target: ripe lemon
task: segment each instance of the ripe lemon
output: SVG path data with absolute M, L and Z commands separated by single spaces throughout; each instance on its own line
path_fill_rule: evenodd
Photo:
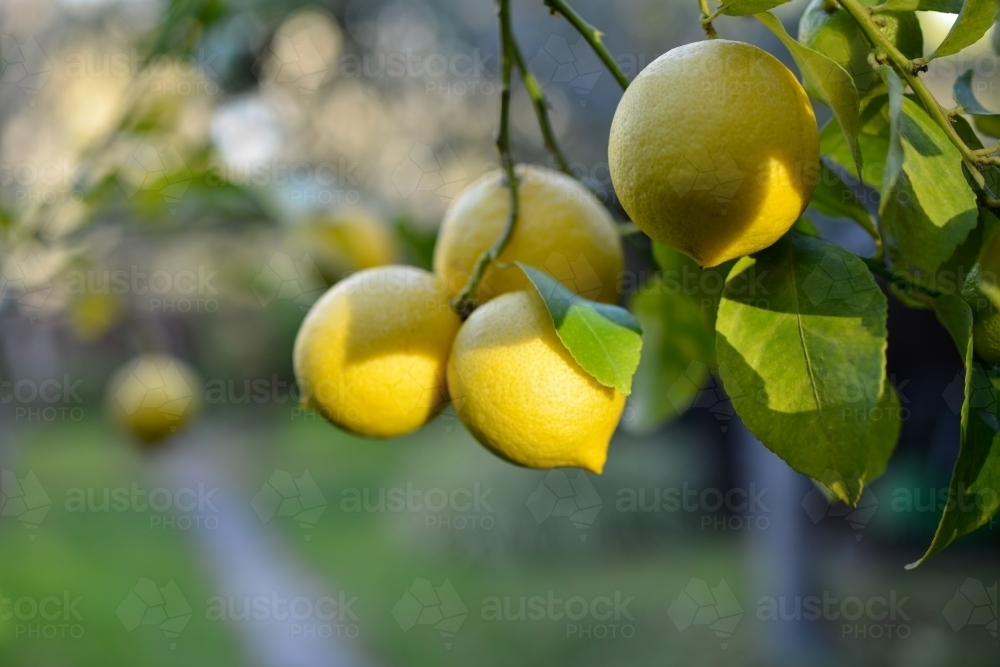
M 879 78 L 868 58 L 870 51 L 869 44 L 850 15 L 830 0 L 813 0 L 803 14 L 799 24 L 798 40 L 804 45 L 827 56 L 851 74 L 860 93 L 864 93 Z M 923 56 L 923 38 L 919 20 L 914 12 L 885 11 L 878 14 L 879 19 L 885 22 L 880 30 L 907 58 L 915 58 Z M 862 5 L 871 6 L 880 4 L 882 0 L 860 0 Z M 809 86 L 808 81 L 805 88 L 815 97 L 820 97 Z
M 148 445 L 155 444 L 181 429 L 197 415 L 202 405 L 202 385 L 195 370 L 183 361 L 164 354 L 143 354 L 127 362 L 114 373 L 108 384 L 106 402 L 107 409 L 113 420 L 142 443 Z
M 818 130 L 810 102 L 794 75 L 774 57 L 754 46 L 719 38 L 681 46 L 657 58 L 636 77 L 621 99 L 612 122 L 609 145 L 610 172 L 617 196 L 635 224 L 654 240 L 687 254 L 705 268 L 766 248 L 787 232 L 808 204 L 819 172 Z
M 316 302 L 304 320 L 297 335 L 293 352 L 294 371 L 302 394 L 302 402 L 334 424 L 350 432 L 369 437 L 393 437 L 416 430 L 434 416 L 446 401 L 445 371 L 449 350 L 461 321 L 449 305 L 442 281 L 428 272 L 413 267 L 389 266 L 361 271 L 336 284 Z
M 466 320 L 455 339 L 448 366 L 448 382 L 459 418 L 477 440 L 500 457 L 520 465 L 535 468 L 575 466 L 600 474 L 605 463 L 608 444 L 623 410 L 625 397 L 614 389 L 602 386 L 579 366 L 558 338 L 551 319 L 540 298 L 535 291 L 520 291 L 505 294 L 481 306 Z
M 520 261 L 544 270 L 562 282 L 567 288 L 589 299 L 610 303 L 617 301 L 617 282 L 623 263 L 619 234 L 611 216 L 590 191 L 575 179 L 556 171 L 528 165 L 519 165 L 519 214 L 512 236 L 499 258 L 500 262 Z M 509 211 L 510 195 L 499 170 L 487 174 L 464 190 L 450 207 L 443 220 L 434 255 L 434 271 L 445 278 L 452 296 L 461 291 L 479 255 L 493 245 L 504 229 Z M 500 268 L 490 265 L 481 281 L 477 296 L 480 303 L 503 293 L 529 288 L 527 279 L 518 267 Z
M 315 264 L 320 274 L 328 284 L 333 284 L 348 274 L 356 271 L 394 263 L 399 260 L 400 250 L 392 231 L 384 221 L 365 209 L 354 207 L 334 213 L 317 215 L 305 221 L 293 237 L 292 244 L 308 254 Z

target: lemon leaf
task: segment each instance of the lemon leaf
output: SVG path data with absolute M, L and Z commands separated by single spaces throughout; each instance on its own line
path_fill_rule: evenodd
M 809 203 L 809 207 L 819 213 L 832 217 L 847 218 L 855 221 L 871 235 L 877 238 L 878 232 L 870 214 L 853 191 L 840 177 L 837 173 L 821 160 L 820 167 L 819 181 Z
M 520 262 L 515 262 L 539 293 L 552 319 L 557 335 L 578 364 L 602 385 L 614 388 L 626 395 L 631 393 L 632 378 L 639 364 L 642 341 L 640 324 L 630 312 L 617 306 L 590 301 L 572 292 L 546 273 Z
M 932 57 L 937 58 L 955 54 L 975 43 L 984 36 L 997 17 L 999 4 L 994 0 L 966 0 L 956 20 L 951 29 L 934 53 Z
M 893 266 L 915 274 L 933 272 L 951 255 L 976 224 L 977 216 L 976 198 L 963 173 L 961 155 L 942 130 L 918 104 L 903 94 L 903 86 L 897 74 L 890 67 L 881 67 L 889 92 L 889 147 L 886 155 L 879 212 L 881 230 L 887 257 Z
M 862 156 L 858 146 L 858 136 L 860 129 L 860 96 L 852 77 L 846 70 L 828 57 L 801 44 L 790 36 L 776 17 L 769 13 L 763 12 L 755 16 L 784 43 L 800 70 L 803 78 L 808 84 L 808 88 L 820 94 L 820 101 L 831 109 L 840 126 L 852 155 L 857 172 L 860 176 L 862 172 Z
M 746 16 L 755 14 L 766 11 L 780 5 L 790 2 L 790 0 L 728 0 L 722 10 L 722 13 L 730 16 Z
M 840 500 L 856 505 L 865 486 L 884 470 L 899 435 L 899 400 L 885 378 L 887 300 L 860 258 L 834 244 L 792 232 L 756 256 L 741 259 L 730 273 L 718 313 L 716 344 L 720 375 L 735 409 L 751 432 L 766 446 L 796 470 L 822 483 Z M 748 278 L 761 287 L 754 294 L 745 290 Z
M 623 423 L 631 433 L 646 434 L 683 413 L 693 402 L 708 378 L 714 362 L 714 338 L 708 323 L 708 314 L 698 302 L 675 282 L 658 278 L 641 289 L 631 300 L 630 309 L 638 319 L 643 331 L 643 353 L 633 380 L 633 392 L 628 401 L 635 417 Z
M 938 318 L 955 340 L 964 361 L 964 377 L 959 376 L 946 391 L 945 397 L 952 409 L 958 411 L 960 404 L 961 433 L 959 453 L 953 470 L 947 503 L 930 546 L 921 558 L 906 567 L 911 569 L 920 565 L 961 536 L 974 531 L 988 522 L 1000 508 L 997 490 L 1000 485 L 1000 423 L 998 419 L 998 398 L 1000 394 L 1000 369 L 985 367 L 973 358 L 973 313 L 968 304 L 958 296 L 944 295 L 936 300 L 935 307 Z
M 970 69 L 956 79 L 953 88 L 953 97 L 965 113 L 974 117 L 974 121 L 977 129 L 984 134 L 995 137 L 1000 137 L 1000 114 L 989 110 L 982 106 L 974 95 L 972 82 L 974 70 Z

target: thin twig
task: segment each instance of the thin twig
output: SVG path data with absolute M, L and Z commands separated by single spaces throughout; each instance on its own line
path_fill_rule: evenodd
M 617 81 L 624 91 L 629 85 L 629 80 L 621 70 L 613 57 L 601 41 L 602 33 L 583 19 L 578 13 L 563 0 L 543 0 L 545 5 L 553 12 L 563 15 L 588 43 Z
M 497 259 L 512 236 L 519 210 L 518 181 L 511 150 L 510 129 L 511 76 L 513 65 L 513 37 L 510 14 L 510 0 L 494 0 L 499 24 L 499 42 L 501 66 L 501 89 L 499 123 L 496 138 L 496 146 L 499 153 L 504 176 L 504 181 L 510 192 L 510 207 L 505 226 L 500 236 L 492 246 L 479 255 L 462 290 L 452 301 L 452 307 L 463 319 L 468 317 L 477 305 L 477 294 L 479 285 L 488 266 Z
M 548 113 L 548 103 L 540 84 L 528 66 L 516 40 L 512 34 L 509 45 L 515 65 L 521 74 L 523 82 L 533 104 L 545 147 L 556 161 L 561 171 L 570 175 L 568 164 L 557 142 Z
M 699 5 L 701 13 L 701 25 L 706 34 L 707 38 L 711 39 L 718 38 L 718 33 L 714 30 L 713 21 L 717 16 L 717 11 L 714 15 L 711 11 L 708 0 L 699 0 Z M 718 11 L 722 11 L 721 7 Z

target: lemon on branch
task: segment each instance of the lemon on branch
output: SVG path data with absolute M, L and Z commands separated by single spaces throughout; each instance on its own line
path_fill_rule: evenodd
M 611 126 L 609 156 L 612 181 L 622 205 L 638 227 L 656 241 L 687 254 L 706 268 L 768 247 L 789 230 L 807 205 L 819 174 L 818 130 L 811 104 L 795 76 L 773 56 L 752 45 L 718 38 L 674 48 L 648 65 L 630 85 L 620 101 Z

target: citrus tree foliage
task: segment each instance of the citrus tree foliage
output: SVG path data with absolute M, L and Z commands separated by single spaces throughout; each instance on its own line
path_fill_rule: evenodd
M 855 506 L 866 486 L 887 468 L 902 427 L 900 400 L 885 371 L 888 345 L 886 292 L 910 307 L 932 310 L 954 340 L 964 364 L 960 449 L 951 480 L 951 498 L 927 552 L 914 566 L 990 520 L 997 511 L 1000 476 L 1000 424 L 997 398 L 1000 350 L 989 352 L 988 325 L 977 324 L 996 314 L 1000 295 L 992 268 L 1000 263 L 991 247 L 1000 199 L 1000 145 L 985 147 L 977 134 L 1000 137 L 1000 117 L 975 99 L 974 71 L 963 72 L 954 84 L 954 106 L 936 100 L 921 77 L 933 59 L 957 53 L 979 41 L 998 17 L 997 0 L 812 0 L 796 39 L 770 11 L 783 0 L 698 0 L 707 37 L 717 36 L 712 23 L 726 16 L 753 16 L 775 34 L 797 65 L 805 90 L 833 116 L 820 132 L 822 161 L 808 211 L 859 226 L 872 237 L 875 254 L 864 258 L 823 239 L 805 216 L 777 243 L 753 255 L 706 270 L 676 251 L 653 244 L 658 273 L 631 298 L 630 308 L 642 329 L 642 354 L 631 385 L 632 431 L 649 432 L 686 411 L 707 384 L 720 379 L 730 402 L 751 432 L 791 467 L 821 483 L 837 499 Z M 628 336 L 639 329 L 618 315 L 584 307 L 582 299 L 564 296 L 563 312 L 574 312 L 578 333 L 561 338 L 583 367 L 605 383 L 625 389 L 620 373 L 630 368 L 636 351 Z M 924 57 L 917 11 L 955 13 L 954 26 L 936 50 Z M 561 1 L 545 3 L 572 21 L 596 50 L 602 49 L 598 34 Z M 539 290 L 554 293 L 552 286 L 526 268 Z M 865 207 L 858 194 L 876 195 L 877 206 Z

